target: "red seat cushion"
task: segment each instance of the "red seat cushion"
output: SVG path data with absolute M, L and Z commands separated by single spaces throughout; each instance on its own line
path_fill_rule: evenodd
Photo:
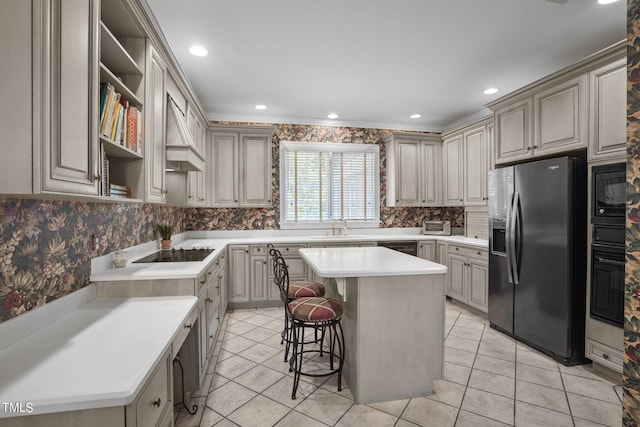
M 331 298 L 323 298 L 310 297 L 306 298 L 299 298 L 290 302 L 288 305 L 290 311 L 294 318 L 304 321 L 308 321 L 317 322 L 335 320 L 341 318 L 343 311 L 343 304 L 338 300 Z
M 297 281 L 289 285 L 288 294 L 289 298 L 295 299 L 305 297 L 323 297 L 325 294 L 325 289 L 324 285 L 315 282 L 301 281 Z

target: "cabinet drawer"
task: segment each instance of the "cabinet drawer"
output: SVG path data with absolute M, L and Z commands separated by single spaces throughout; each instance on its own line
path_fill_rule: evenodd
M 294 255 L 298 255 L 298 250 L 302 248 L 306 248 L 306 244 L 285 244 L 281 245 L 274 245 L 275 249 L 279 250 L 285 258 L 289 254 Z
M 156 426 L 166 410 L 172 407 L 170 399 L 170 388 L 171 372 L 170 368 L 172 360 L 167 353 L 149 379 L 143 390 L 135 402 L 130 405 L 131 409 L 127 414 L 128 419 L 130 414 L 135 420 L 136 427 L 152 427 Z M 128 420 L 127 425 L 131 424 Z
M 459 255 L 480 258 L 487 258 L 488 254 L 487 250 L 482 248 L 474 248 L 453 244 L 449 244 L 449 249 L 448 254 L 457 254 Z
M 187 336 L 191 330 L 198 316 L 198 311 L 195 307 L 185 321 L 183 326 L 178 333 L 175 338 L 173 342 L 172 348 L 172 360 L 176 356 L 183 344 Z
M 267 254 L 267 250 L 266 245 L 251 245 L 250 248 L 251 255 L 262 255 Z
M 305 261 L 299 256 L 287 256 L 283 254 L 283 258 L 284 258 L 287 266 L 290 279 L 299 276 L 306 277 L 307 273 L 307 265 Z M 273 279 L 273 259 L 270 260 L 269 277 Z
M 622 373 L 623 369 L 623 353 L 605 345 L 587 338 L 586 341 L 586 345 L 585 354 L 587 358 L 617 372 Z

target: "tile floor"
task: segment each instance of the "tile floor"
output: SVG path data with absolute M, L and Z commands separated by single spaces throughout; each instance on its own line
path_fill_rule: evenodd
M 356 406 L 348 388 L 338 394 L 336 377 L 313 379 L 303 376 L 296 401 L 290 399 L 292 376 L 282 358 L 284 349 L 280 344 L 283 310 L 274 308 L 232 311 L 225 316 L 203 389 L 196 393 L 191 403 L 201 407 L 193 417 L 181 410 L 177 415 L 175 426 L 280 426 L 284 427 L 313 426 L 474 426 L 621 426 L 621 385 L 598 375 L 588 366 L 566 367 L 490 328 L 487 319 L 447 301 L 446 311 L 444 380 L 434 382 L 434 395 L 404 400 Z

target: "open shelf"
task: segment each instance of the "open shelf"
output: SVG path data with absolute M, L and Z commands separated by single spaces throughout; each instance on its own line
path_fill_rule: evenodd
M 102 21 L 101 24 L 101 61 L 115 74 L 137 75 L 142 76 L 143 74 L 135 61 L 131 57 L 127 51 L 105 25 Z
M 100 82 L 107 82 L 111 83 L 114 87 L 116 92 L 120 93 L 123 99 L 127 100 L 130 104 L 137 107 L 141 109 L 143 105 L 137 96 L 115 75 L 111 71 L 106 65 L 100 62 Z
M 100 135 L 100 139 L 103 143 L 103 146 L 109 158 L 120 158 L 137 159 L 141 159 L 144 157 L 135 151 L 123 146 L 108 138 Z

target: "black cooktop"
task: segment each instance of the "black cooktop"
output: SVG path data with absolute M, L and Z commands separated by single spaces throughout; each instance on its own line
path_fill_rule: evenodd
M 178 249 L 162 250 L 132 262 L 135 263 L 171 262 L 196 262 L 201 261 L 214 251 L 214 249 L 202 248 L 198 249 Z

